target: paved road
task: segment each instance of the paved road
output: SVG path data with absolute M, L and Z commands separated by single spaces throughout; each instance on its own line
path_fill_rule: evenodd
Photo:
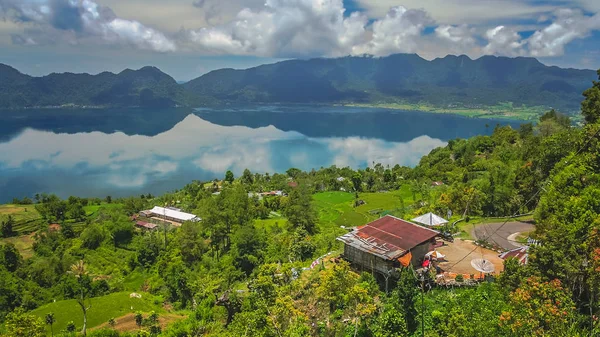
M 509 239 L 510 236 L 516 233 L 529 232 L 535 229 L 534 225 L 524 222 L 509 222 L 504 225 L 501 221 L 500 223 L 494 223 L 478 225 L 471 231 L 472 236 L 477 239 L 484 239 L 489 237 L 488 242 L 497 244 L 504 249 L 509 250 L 522 246 L 514 241 Z M 490 234 L 492 234 L 490 238 Z

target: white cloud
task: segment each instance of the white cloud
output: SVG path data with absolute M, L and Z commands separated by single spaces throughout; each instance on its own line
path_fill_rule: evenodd
M 19 41 L 29 44 L 44 44 L 67 40 L 73 45 L 81 40 L 95 39 L 104 43 L 131 45 L 137 48 L 164 52 L 176 50 L 175 43 L 160 32 L 135 21 L 118 18 L 110 8 L 101 6 L 91 0 L 0 0 L 0 14 L 26 26 L 24 34 L 13 35 L 13 42 L 19 43 Z
M 372 26 L 372 37 L 370 41 L 364 45 L 354 49 L 352 54 L 358 54 L 387 55 L 400 52 L 410 53 L 418 51 L 418 41 L 421 37 L 426 26 L 434 22 L 425 11 L 421 10 L 407 9 L 401 6 L 397 6 L 391 8 L 382 20 L 375 21 Z
M 417 165 L 423 153 L 428 153 L 435 148 L 445 146 L 446 142 L 427 136 L 421 136 L 405 143 L 390 143 L 377 139 L 367 139 L 359 137 L 339 138 L 331 138 L 322 140 L 334 155 L 333 164 L 339 167 L 346 167 L 344 166 L 356 167 L 374 162 L 392 166 L 396 164 L 411 166 Z
M 341 0 L 267 0 L 261 6 L 261 0 L 242 1 L 200 0 L 186 0 L 191 13 L 198 17 L 198 24 L 190 29 L 181 28 L 169 36 L 138 21 L 117 17 L 110 8 L 99 3 L 108 3 L 135 17 L 147 18 L 151 14 L 135 15 L 135 7 L 115 0 L 0 0 L 0 15 L 4 15 L 24 28 L 22 33 L 8 32 L 13 43 L 22 45 L 104 43 L 162 52 L 179 50 L 183 53 L 209 55 L 242 55 L 283 58 L 304 57 L 331 57 L 368 54 L 382 56 L 397 53 L 417 53 L 427 59 L 454 54 L 465 54 L 474 58 L 484 55 L 550 57 L 564 55 L 566 45 L 577 39 L 584 39 L 600 27 L 600 14 L 589 15 L 578 9 L 556 9 L 560 2 L 551 0 L 544 5 L 530 2 L 521 3 L 514 0 L 472 0 L 450 1 L 434 0 L 426 2 L 411 0 L 403 2 L 404 6 L 388 7 L 396 3 L 390 0 L 375 0 L 370 5 L 361 3 L 368 11 L 349 13 Z M 147 0 L 147 7 L 142 7 L 139 12 L 159 13 L 158 8 L 166 8 L 162 0 Z M 528 19 L 529 25 L 504 24 L 489 28 L 485 20 L 493 19 L 495 23 L 505 19 L 514 22 L 515 18 Z M 175 0 L 173 13 L 181 13 L 184 0 Z M 587 0 L 578 0 L 577 4 L 587 9 L 595 6 Z M 524 38 L 521 32 L 535 30 L 529 38 Z M 192 14 L 185 14 L 185 23 L 192 22 Z M 457 21 L 465 15 L 478 19 Z M 373 13 L 380 13 L 374 18 L 367 15 Z M 132 0 L 141 7 L 141 0 Z M 455 18 L 449 21 L 445 15 Z M 380 11 L 386 5 L 386 12 Z
M 422 9 L 428 12 L 436 22 L 446 25 L 472 24 L 477 25 L 484 24 L 490 21 L 498 21 L 531 18 L 555 10 L 558 5 L 549 3 L 540 4 L 522 0 L 408 0 L 357 0 L 360 6 L 366 9 L 369 16 L 376 18 L 384 16 L 390 7 L 400 4 L 408 8 Z M 588 1 L 591 3 L 598 0 L 577 0 L 580 1 Z
M 593 16 L 585 16 L 581 10 L 567 9 L 560 9 L 555 14 L 556 18 L 550 25 L 543 29 L 535 32 L 527 41 L 530 54 L 535 57 L 546 57 L 559 56 L 564 54 L 564 47 L 573 40 L 587 37 L 592 31 L 600 29 L 600 13 Z
M 525 42 L 524 42 L 518 32 L 509 27 L 503 26 L 498 26 L 498 27 L 491 29 L 486 32 L 485 36 L 488 41 L 488 43 L 483 49 L 484 54 L 514 56 L 519 56 L 524 54 L 523 46 Z
M 245 8 L 238 13 L 233 21 L 223 25 L 218 25 L 197 30 L 190 30 L 185 32 L 187 36 L 197 48 L 210 52 L 231 54 L 269 56 L 273 55 L 282 56 L 313 56 L 317 55 L 334 56 L 349 54 L 353 46 L 362 42 L 364 38 L 367 19 L 363 14 L 355 13 L 345 18 L 342 0 L 267 0 L 263 8 L 259 10 Z

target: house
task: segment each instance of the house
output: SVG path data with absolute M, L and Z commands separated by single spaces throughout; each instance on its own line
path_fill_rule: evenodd
M 142 221 L 136 221 L 135 224 L 138 227 L 148 230 L 154 230 L 159 226 L 155 224 Z
M 439 232 L 390 215 L 387 215 L 365 225 L 358 227 L 351 232 L 336 239 L 344 243 L 344 249 L 343 258 L 366 270 L 372 270 L 388 276 L 394 269 L 411 264 L 418 267 L 425 256 L 431 249 Z
M 527 264 L 528 260 L 528 254 L 529 246 L 522 246 L 524 247 L 520 247 L 510 250 L 499 255 L 499 257 L 505 260 L 509 258 L 514 258 L 518 260 L 520 264 L 524 265 Z
M 445 184 L 441 181 L 435 181 L 431 183 L 431 186 L 437 187 L 435 186 L 441 186 Z
M 193 214 L 183 212 L 179 210 L 174 209 L 155 206 L 153 209 L 139 212 L 141 216 L 142 215 L 148 217 L 156 217 L 160 219 L 166 220 L 177 223 L 182 223 L 186 221 L 191 221 L 196 222 L 201 220 L 200 218 Z

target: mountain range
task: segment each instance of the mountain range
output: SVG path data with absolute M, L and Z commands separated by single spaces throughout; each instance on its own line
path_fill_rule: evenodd
M 125 70 L 118 74 L 104 72 L 97 75 L 64 73 L 37 77 L 28 76 L 9 66 L 0 64 L 0 108 L 17 108 L 58 106 L 147 107 L 198 106 L 222 103 L 322 103 L 327 104 L 350 103 L 370 104 L 389 103 L 425 104 L 441 107 L 478 107 L 493 106 L 503 102 L 511 102 L 515 105 L 552 107 L 565 112 L 578 112 L 583 93 L 597 76 L 595 71 L 589 70 L 566 69 L 545 65 L 533 58 L 514 58 L 487 56 L 474 60 L 466 56 L 449 56 L 428 61 L 414 54 L 396 54 L 386 57 L 350 57 L 284 61 L 243 70 L 227 69 L 215 70 L 186 83 L 179 84 L 173 78 L 154 67 L 145 67 L 138 70 Z

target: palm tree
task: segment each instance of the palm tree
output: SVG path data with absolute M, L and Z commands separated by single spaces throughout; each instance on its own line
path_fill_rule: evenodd
M 87 282 L 88 278 L 88 272 L 85 264 L 83 260 L 79 260 L 79 261 L 72 265 L 70 269 L 69 273 L 73 274 L 78 280 L 80 291 L 80 296 L 77 300 L 77 302 L 81 308 L 83 313 L 83 325 L 82 332 L 83 336 L 86 336 L 87 324 L 87 312 L 91 307 L 90 303 L 86 308 L 85 301 L 88 292 L 86 288 L 89 283 Z
M 53 313 L 48 313 L 45 317 L 46 324 L 50 325 L 51 329 L 51 336 L 53 337 L 53 323 L 55 322 L 54 315 Z

